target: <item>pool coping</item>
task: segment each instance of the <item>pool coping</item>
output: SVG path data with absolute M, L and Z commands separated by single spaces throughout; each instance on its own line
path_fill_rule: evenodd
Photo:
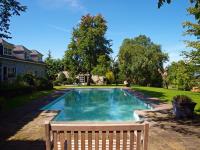
M 77 89 L 95 89 L 95 88 L 91 88 L 90 87 L 86 88 L 67 88 L 67 90 L 64 94 L 57 98 L 53 101 L 40 109 L 46 112 L 51 111 L 58 113 L 52 118 L 53 119 L 49 122 L 54 123 L 60 124 L 67 123 L 73 123 L 77 124 L 84 123 L 94 123 L 98 124 L 111 123 L 125 123 L 123 122 L 130 123 L 141 123 L 148 122 L 148 119 L 147 114 L 150 112 L 154 112 L 163 110 L 167 110 L 172 108 L 170 104 L 166 103 L 159 104 L 161 103 L 159 98 L 154 98 L 145 96 L 143 93 L 139 92 L 134 90 L 129 87 L 113 87 L 113 89 L 122 89 L 132 96 L 133 96 L 144 102 L 146 104 L 150 106 L 150 109 L 137 110 L 133 111 L 133 114 L 136 119 L 137 120 L 131 121 L 54 121 L 54 118 L 59 114 L 61 110 L 44 110 L 44 108 L 49 106 L 52 105 L 58 101 L 63 97 L 69 92 L 72 90 Z M 97 89 L 112 89 L 110 88 L 96 88 Z
M 147 96 L 141 92 L 134 90 L 128 87 L 124 89 L 132 95 L 138 98 L 146 103 L 150 104 L 152 108 L 153 109 L 147 110 L 136 110 L 133 112 L 135 117 L 139 118 L 137 119 L 145 122 L 149 122 L 148 113 L 153 112 L 164 111 L 172 109 L 172 105 L 171 105 L 168 103 L 162 102 L 159 98 L 151 97 Z

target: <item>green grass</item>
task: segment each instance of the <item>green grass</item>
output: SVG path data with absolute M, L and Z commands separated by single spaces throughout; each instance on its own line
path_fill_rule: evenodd
M 191 98 L 193 98 L 191 99 L 198 104 L 196 106 L 195 109 L 196 112 L 200 112 L 200 93 L 197 93 L 189 91 L 184 91 L 173 89 L 168 89 L 160 88 L 150 87 L 136 86 L 132 86 L 132 90 L 133 89 L 137 91 L 139 91 L 143 93 L 152 97 L 155 97 L 161 99 L 163 101 L 171 102 L 174 96 L 179 95 L 186 95 Z
M 48 95 L 54 91 L 52 90 L 48 90 L 44 91 L 36 91 L 32 93 L 23 95 L 20 95 L 13 98 L 6 98 L 0 97 L 0 101 L 3 106 L 2 106 L 4 111 L 6 111 L 22 106 L 34 100 L 36 100 L 40 98 Z

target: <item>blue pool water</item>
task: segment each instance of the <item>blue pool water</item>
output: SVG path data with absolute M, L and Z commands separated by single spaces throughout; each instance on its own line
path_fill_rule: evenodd
M 70 91 L 63 96 L 59 98 L 53 102 L 43 108 L 43 110 L 60 110 L 60 112 L 54 119 L 54 121 L 131 121 L 135 120 L 135 118 L 133 114 L 134 110 L 149 109 L 151 109 L 144 102 L 135 97 L 131 95 L 127 92 L 121 89 L 75 89 Z

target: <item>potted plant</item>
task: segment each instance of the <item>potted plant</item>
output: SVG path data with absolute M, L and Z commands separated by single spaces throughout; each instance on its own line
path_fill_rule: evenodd
M 183 95 L 178 95 L 174 97 L 173 98 L 173 102 L 172 100 L 173 108 L 173 112 L 176 118 L 183 118 L 192 117 L 193 115 L 194 110 L 196 103 L 192 101 L 192 99 L 187 96 Z

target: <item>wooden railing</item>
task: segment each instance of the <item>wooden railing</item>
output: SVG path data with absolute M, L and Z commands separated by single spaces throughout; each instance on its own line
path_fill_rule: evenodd
M 112 150 L 116 149 L 117 150 L 128 150 L 126 149 L 135 150 L 147 150 L 148 148 L 149 124 L 144 124 L 122 123 L 46 123 L 45 126 L 46 148 L 46 150 L 80 150 L 78 149 L 85 150 L 85 149 L 92 150 L 108 150 L 106 149 Z

